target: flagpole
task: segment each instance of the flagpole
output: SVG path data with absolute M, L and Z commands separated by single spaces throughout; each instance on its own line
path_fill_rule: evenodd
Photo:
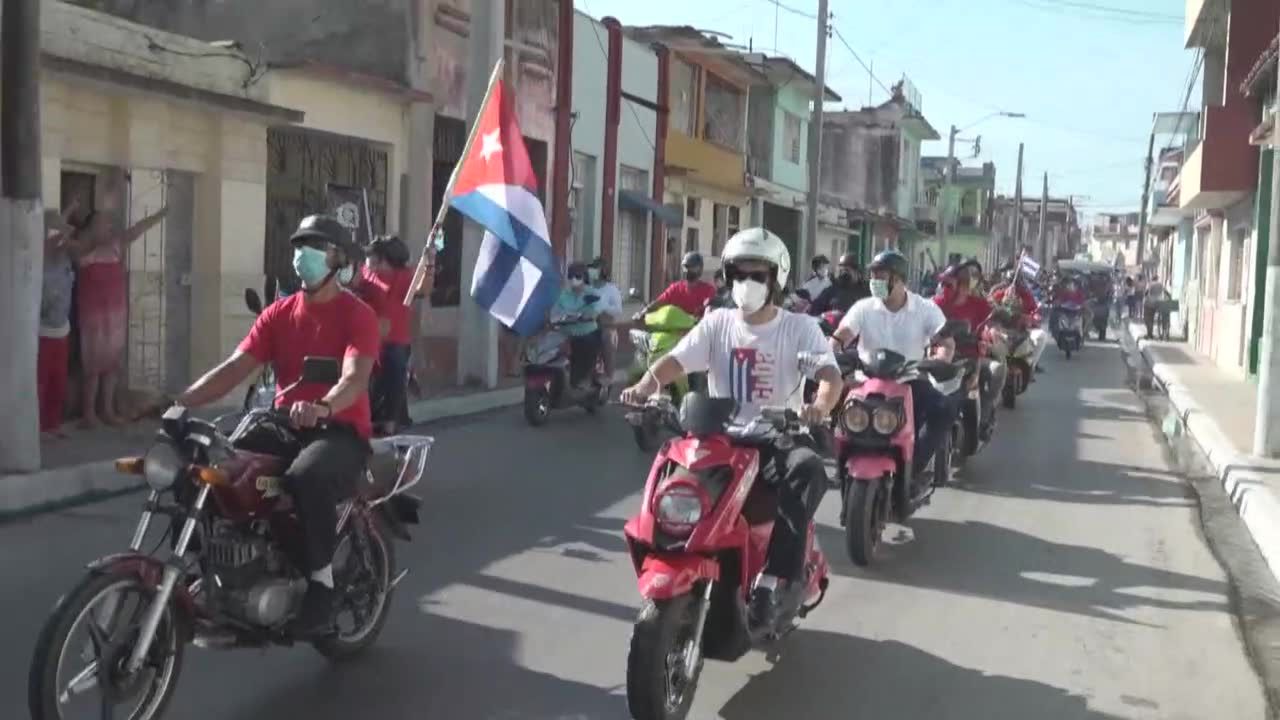
M 452 171 L 444 192 L 441 206 L 433 223 L 408 291 L 403 300 L 403 306 L 411 306 L 416 296 L 421 290 L 426 278 L 428 267 L 428 259 L 432 254 L 433 239 L 442 225 L 450 207 L 450 197 L 460 169 L 468 157 L 476 137 L 482 112 L 487 107 L 504 67 L 505 60 L 500 58 L 493 69 L 483 100 L 478 108 L 460 157 Z

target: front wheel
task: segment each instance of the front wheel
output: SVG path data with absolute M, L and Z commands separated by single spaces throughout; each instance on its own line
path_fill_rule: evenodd
M 692 594 L 661 601 L 646 600 L 634 625 L 627 661 L 627 703 L 634 720 L 684 720 L 692 704 L 702 664 L 700 658 L 691 669 L 687 666 L 698 631 L 698 602 Z
M 632 427 L 635 441 L 638 448 L 646 454 L 656 452 L 660 445 L 660 434 L 657 420 L 647 413 L 640 421 Z
M 171 606 L 165 609 L 149 652 L 140 670 L 129 674 L 125 668 L 138 636 L 144 614 L 153 601 L 156 589 L 135 576 L 108 573 L 91 573 L 59 601 L 39 634 L 28 677 L 28 702 L 32 720 L 59 720 L 76 717 L 119 717 L 134 720 L 154 720 L 161 717 L 175 689 L 182 662 L 184 643 Z
M 1002 390 L 1001 394 L 1002 406 L 1007 409 L 1014 409 L 1016 406 L 1016 400 L 1017 392 L 1014 384 L 1018 378 L 1015 374 L 1011 374 Z
M 542 426 L 547 422 L 550 411 L 550 397 L 547 391 L 539 389 L 526 389 L 523 402 L 524 415 L 529 425 L 536 427 Z
M 865 567 L 870 565 L 880 544 L 882 534 L 885 526 L 884 503 L 881 496 L 884 485 L 881 481 L 868 481 L 850 480 L 844 509 L 847 552 L 851 560 L 858 566 Z

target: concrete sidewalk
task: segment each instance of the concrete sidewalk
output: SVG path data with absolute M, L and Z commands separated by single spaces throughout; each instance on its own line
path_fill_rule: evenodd
M 35 473 L 0 475 L 0 521 L 39 512 L 110 497 L 140 489 L 143 485 L 138 478 L 117 473 L 113 467 L 116 458 L 138 454 L 145 449 L 158 426 L 155 421 L 144 421 L 122 428 L 101 428 L 93 430 L 70 430 L 68 439 L 44 443 L 45 468 Z M 517 378 L 503 378 L 506 387 L 484 391 L 462 392 L 454 395 L 410 402 L 409 411 L 416 425 L 472 415 L 522 403 L 524 388 Z M 625 380 L 625 370 L 618 370 L 614 377 L 614 387 Z M 619 356 L 619 367 L 629 367 L 630 358 Z
M 1163 432 L 1173 440 L 1184 434 L 1190 437 L 1199 448 L 1237 510 L 1274 575 L 1280 579 L 1280 462 L 1251 455 L 1257 387 L 1252 382 L 1231 376 L 1183 343 L 1145 339 L 1145 328 L 1140 323 L 1130 323 L 1125 329 L 1122 347 L 1128 355 L 1138 357 L 1129 364 L 1141 377 L 1137 378 L 1140 385 L 1149 377 L 1152 385 L 1167 395 L 1171 411 L 1162 426 Z

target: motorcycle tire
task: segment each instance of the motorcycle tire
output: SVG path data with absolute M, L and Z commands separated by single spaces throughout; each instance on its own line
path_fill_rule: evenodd
M 883 481 L 863 482 L 851 479 L 847 488 L 844 507 L 846 550 L 852 562 L 861 567 L 871 566 L 880 543 L 885 524 L 884 513 L 885 504 L 881 496 L 884 486 Z
M 1002 390 L 1001 395 L 1002 406 L 1007 409 L 1014 409 L 1016 406 L 1016 399 L 1017 393 L 1012 383 L 1011 377 Z
M 946 487 L 950 482 L 952 457 L 955 451 L 955 430 L 953 426 L 952 432 L 947 433 L 938 450 L 932 466 L 932 472 L 933 476 L 930 480 L 933 487 L 938 488 Z
M 634 720 L 685 720 L 693 701 L 703 663 L 700 658 L 696 668 L 686 674 L 682 686 L 677 690 L 670 687 L 670 675 L 666 667 L 668 657 L 672 655 L 685 633 L 697 629 L 692 627 L 697 621 L 697 599 L 692 593 L 665 600 L 646 600 L 634 624 L 628 653 L 626 675 L 627 705 Z
M 647 454 L 655 453 L 661 445 L 660 431 L 656 421 L 647 415 L 640 423 L 632 426 L 633 434 L 638 449 Z
M 373 568 L 375 580 L 380 584 L 382 591 L 381 600 L 373 618 L 367 621 L 361 632 L 350 638 L 338 634 L 315 640 L 312 644 L 317 651 L 331 661 L 340 662 L 354 658 L 373 645 L 378 638 L 389 616 L 394 589 L 392 585 L 396 570 L 394 545 L 388 535 L 375 520 L 356 520 L 353 514 L 353 522 L 349 523 L 338 541 L 339 548 L 344 539 L 352 541 L 351 551 L 355 560 L 354 533 L 363 528 L 374 562 L 381 566 Z M 346 574 L 341 569 L 336 568 L 335 580 Z
M 551 403 L 549 394 L 545 391 L 541 390 L 532 391 L 526 390 L 523 400 L 523 410 L 525 418 L 530 426 L 539 427 L 545 424 L 549 417 Z
M 28 704 L 32 720 L 60 720 L 59 699 L 62 689 L 57 686 L 59 665 L 70 635 L 81 616 L 101 596 L 119 586 L 130 587 L 148 598 L 154 597 L 155 589 L 136 576 L 109 572 L 90 572 L 70 592 L 60 598 L 38 636 L 28 678 Z M 155 720 L 162 717 L 175 690 L 181 671 L 185 647 L 183 632 L 178 626 L 171 604 L 162 616 L 151 650 L 152 655 L 159 654 L 163 675 L 153 679 L 145 697 L 137 707 L 144 712 L 131 716 L 141 720 Z M 126 653 L 129 648 L 120 648 L 117 652 Z

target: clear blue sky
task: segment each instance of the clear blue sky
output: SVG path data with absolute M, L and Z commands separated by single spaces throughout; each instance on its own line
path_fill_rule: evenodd
M 961 134 L 961 138 L 982 135 L 982 156 L 972 160 L 969 146 L 957 144 L 957 154 L 969 163 L 996 162 L 998 191 L 1013 193 L 1018 142 L 1026 143 L 1024 193 L 1039 197 L 1043 172 L 1049 172 L 1052 195 L 1088 195 L 1079 204 L 1089 210 L 1107 212 L 1138 209 L 1151 113 L 1181 108 L 1194 53 L 1183 48 L 1183 3 L 1178 0 L 830 0 L 834 26 L 887 87 L 905 74 L 921 93 L 923 113 L 945 140 L 926 144 L 924 154 L 946 155 L 945 134 L 952 123 L 962 127 L 998 109 L 1027 113 L 1027 120 L 992 118 Z M 625 24 L 685 24 L 730 34 L 733 42 L 771 54 L 775 49 L 813 71 L 816 45 L 816 22 L 798 13 L 816 14 L 817 0 L 782 0 L 783 10 L 770 0 L 575 0 L 576 7 L 597 18 L 613 15 Z M 868 104 L 869 75 L 837 36 L 828 42 L 828 82 L 852 109 Z M 871 100 L 877 105 L 889 96 L 873 83 Z M 1197 106 L 1198 82 L 1190 104 Z M 1093 11 L 1088 5 L 1114 9 Z

